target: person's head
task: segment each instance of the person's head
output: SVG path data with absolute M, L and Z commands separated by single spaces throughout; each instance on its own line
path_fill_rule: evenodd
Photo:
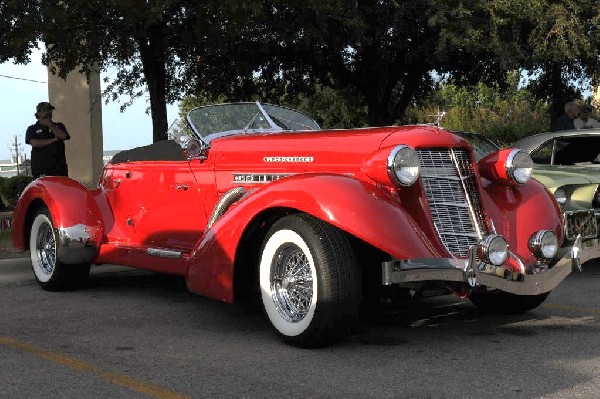
M 580 111 L 580 117 L 583 121 L 587 121 L 589 117 L 590 117 L 592 112 L 592 108 L 591 105 L 587 104 L 583 104 Z
M 48 102 L 40 102 L 36 107 L 36 113 L 35 115 L 37 119 L 43 119 L 48 117 L 52 118 L 52 111 L 56 108 L 53 106 Z
M 564 110 L 565 108 L 565 113 L 570 119 L 574 119 L 578 116 L 579 112 L 579 105 L 575 102 L 569 102 L 565 105 Z

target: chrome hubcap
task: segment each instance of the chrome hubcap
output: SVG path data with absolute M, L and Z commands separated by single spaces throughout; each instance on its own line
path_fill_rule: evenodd
M 275 306 L 282 317 L 289 322 L 295 323 L 301 321 L 307 314 L 310 308 L 313 296 L 313 281 L 311 269 L 308 259 L 302 250 L 297 246 L 293 244 L 287 244 L 279 249 L 275 255 L 271 269 L 270 282 L 272 297 Z
M 46 274 L 52 274 L 55 266 L 56 258 L 56 245 L 55 236 L 50 225 L 44 223 L 39 229 L 36 242 L 36 249 L 38 264 L 43 272 Z

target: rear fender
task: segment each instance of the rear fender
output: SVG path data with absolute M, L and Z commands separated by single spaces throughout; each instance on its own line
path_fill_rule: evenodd
M 274 209 L 286 209 L 306 213 L 323 220 L 399 259 L 443 257 L 429 241 L 413 218 L 402 209 L 398 200 L 389 193 L 377 187 L 347 176 L 333 175 L 303 175 L 283 179 L 270 184 L 258 190 L 232 206 L 206 233 L 191 253 L 187 275 L 188 288 L 194 292 L 228 302 L 233 302 L 233 280 L 236 252 L 242 237 L 251 222 L 261 218 L 264 213 Z
M 75 180 L 65 177 L 51 177 L 38 178 L 29 184 L 21 195 L 14 212 L 12 239 L 14 247 L 21 250 L 27 250 L 29 246 L 29 230 L 36 212 L 42 207 L 48 207 L 58 234 L 59 244 L 58 258 L 65 263 L 83 263 L 88 262 L 97 256 L 97 251 L 103 235 L 103 224 L 100 212 L 92 194 L 87 188 Z

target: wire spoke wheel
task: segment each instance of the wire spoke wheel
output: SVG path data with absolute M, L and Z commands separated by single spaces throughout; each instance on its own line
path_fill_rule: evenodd
M 40 228 L 36 241 L 36 254 L 40 268 L 44 272 L 50 276 L 54 270 L 56 261 L 56 242 L 55 235 L 50 224 L 44 223 Z
M 273 301 L 277 309 L 283 318 L 290 322 L 297 322 L 303 319 L 307 314 L 309 310 L 313 295 L 313 279 L 309 262 L 307 257 L 298 246 L 291 244 L 281 248 L 276 255 L 272 269 L 271 282 L 271 288 Z

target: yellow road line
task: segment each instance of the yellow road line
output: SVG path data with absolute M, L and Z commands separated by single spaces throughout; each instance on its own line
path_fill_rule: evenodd
M 28 353 L 42 359 L 55 363 L 63 365 L 78 371 L 87 373 L 105 380 L 113 384 L 128 388 L 135 391 L 157 399 L 191 399 L 191 397 L 169 390 L 161 388 L 150 383 L 144 382 L 128 376 L 110 371 L 84 361 L 55 352 L 49 351 L 28 343 L 4 336 L 0 336 L 0 345 L 9 347 L 24 352 Z
M 571 311 L 576 312 L 596 314 L 600 314 L 600 309 L 583 307 L 574 306 L 552 303 L 545 303 L 541 305 L 544 308 L 559 310 Z

